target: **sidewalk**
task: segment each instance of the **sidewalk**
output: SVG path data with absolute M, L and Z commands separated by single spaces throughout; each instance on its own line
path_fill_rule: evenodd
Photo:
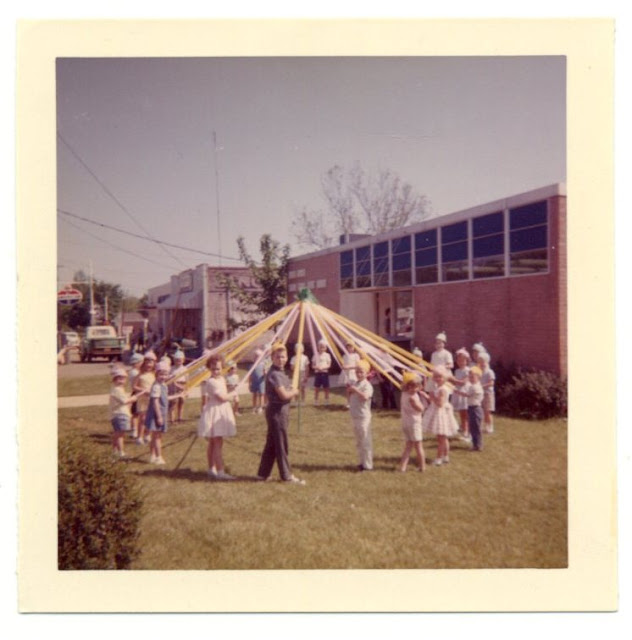
M 58 408 L 71 408 L 93 406 L 104 406 L 108 404 L 109 400 L 109 394 L 103 394 L 101 395 L 68 396 L 58 397 Z M 332 389 L 341 386 L 341 376 L 332 375 L 330 378 Z M 197 386 L 189 392 L 188 398 L 200 398 L 201 394 L 201 387 Z M 310 378 L 310 382 L 307 389 L 313 388 L 313 378 Z
M 109 394 L 103 394 L 99 395 L 69 396 L 62 397 L 58 397 L 58 408 L 72 408 L 92 406 L 106 406 L 109 401 Z M 191 391 L 188 396 L 190 398 L 200 398 L 200 387 L 198 386 Z

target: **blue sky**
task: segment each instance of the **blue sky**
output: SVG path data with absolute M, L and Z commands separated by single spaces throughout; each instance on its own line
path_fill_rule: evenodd
M 74 271 L 92 264 L 96 278 L 120 283 L 129 294 L 140 295 L 148 288 L 166 282 L 171 274 L 205 261 L 216 262 L 217 258 L 161 246 L 70 217 L 67 213 L 178 245 L 225 256 L 221 264 L 237 264 L 236 237 L 243 235 L 252 254 L 258 254 L 258 241 L 263 232 L 291 245 L 294 255 L 307 251 L 290 236 L 290 220 L 299 207 L 321 208 L 320 175 L 335 163 L 349 167 L 358 161 L 367 171 L 390 168 L 430 200 L 432 215 L 441 215 L 566 179 L 565 62 L 564 57 L 532 57 L 301 58 L 59 59 L 57 69 L 58 204 L 58 254 L 58 284 L 72 278 Z M 213 145 L 213 131 L 217 137 L 217 151 Z

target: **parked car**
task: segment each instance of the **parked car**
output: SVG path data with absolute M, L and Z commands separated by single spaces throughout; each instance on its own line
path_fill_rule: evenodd
M 114 327 L 105 325 L 107 326 L 90 326 L 86 328 L 86 332 L 81 344 L 81 360 L 84 362 L 89 362 L 96 357 L 103 357 L 107 358 L 111 361 L 116 360 L 121 358 L 125 349 L 125 338 L 118 336 Z
M 78 333 L 73 331 L 66 331 L 62 333 L 62 347 L 66 346 L 70 347 L 79 346 L 81 341 L 80 337 Z

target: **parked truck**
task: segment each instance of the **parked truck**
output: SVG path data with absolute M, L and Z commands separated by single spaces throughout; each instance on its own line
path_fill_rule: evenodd
M 85 336 L 82 340 L 80 353 L 82 362 L 89 362 L 94 358 L 100 357 L 109 359 L 111 361 L 121 359 L 125 348 L 125 338 L 117 335 L 114 327 L 110 326 L 90 326 L 86 328 Z

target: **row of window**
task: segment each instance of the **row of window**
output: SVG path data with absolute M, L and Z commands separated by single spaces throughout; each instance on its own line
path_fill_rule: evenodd
M 539 273 L 548 271 L 548 221 L 547 200 L 505 210 L 495 212 L 467 220 L 387 241 L 340 252 L 340 289 L 392 286 L 404 286 Z

